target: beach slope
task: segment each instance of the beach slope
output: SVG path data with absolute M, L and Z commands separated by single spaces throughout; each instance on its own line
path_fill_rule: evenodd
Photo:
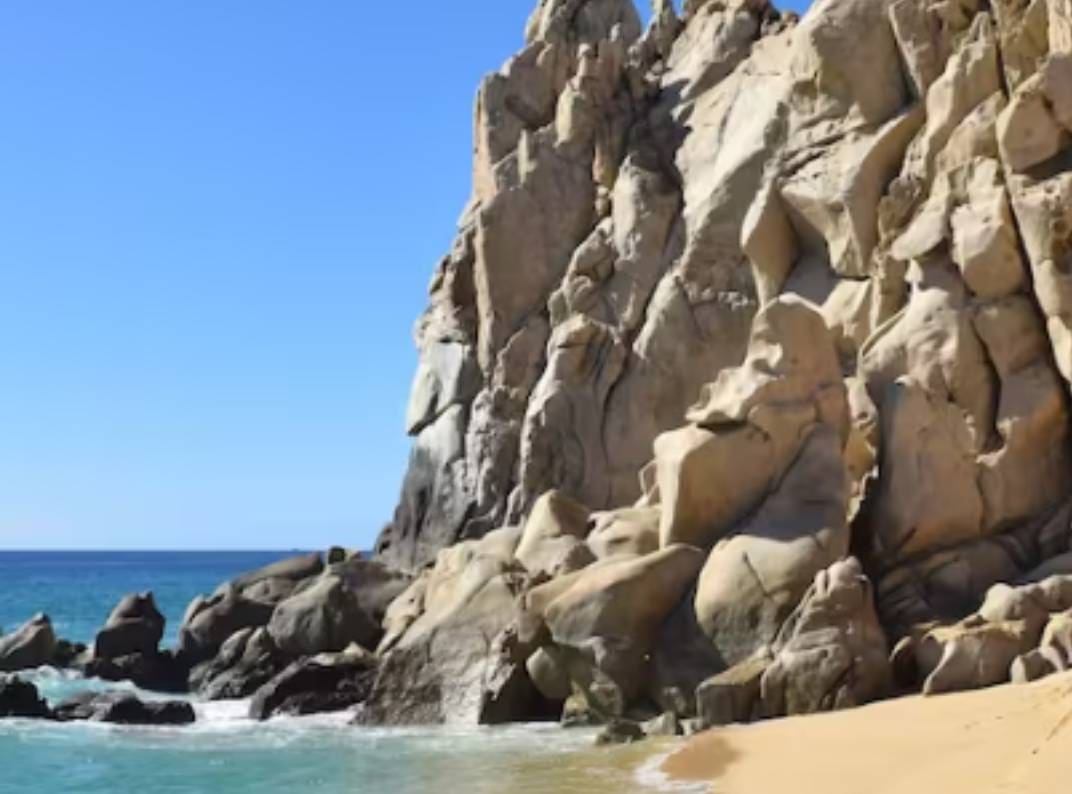
M 780 792 L 838 794 L 1048 794 L 1069 790 L 1072 776 L 1072 672 L 1027 685 L 1009 685 L 974 692 L 934 697 L 909 697 L 842 712 L 776 720 L 749 726 L 734 726 L 699 734 L 664 762 L 663 771 L 677 781 L 712 781 L 718 794 L 776 794 Z

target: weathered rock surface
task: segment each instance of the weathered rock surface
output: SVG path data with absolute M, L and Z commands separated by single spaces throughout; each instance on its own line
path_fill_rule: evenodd
M 279 603 L 275 608 L 267 625 L 268 634 L 280 650 L 294 657 L 341 650 L 352 643 L 374 648 L 380 637 L 379 627 L 363 609 L 356 595 L 341 577 L 329 574 L 320 578 L 299 592 Z
M 266 626 L 276 608 L 272 603 L 249 598 L 230 587 L 206 599 L 200 597 L 191 604 L 179 633 L 179 650 L 193 664 L 213 658 L 227 639 L 239 630 Z
M 286 667 L 292 658 L 279 650 L 265 627 L 254 629 L 248 628 L 237 631 L 223 644 L 215 657 L 194 667 L 188 677 L 188 688 L 208 700 L 239 699 L 251 696 Z
M 196 716 L 193 707 L 185 701 L 143 701 L 131 694 L 118 692 L 108 693 L 87 692 L 75 696 L 57 705 L 52 716 L 59 721 L 73 721 L 80 720 L 142 726 L 152 725 L 171 726 L 187 725 L 195 722 Z
M 944 3 L 937 0 L 817 0 L 801 20 L 758 0 L 657 2 L 645 32 L 630 0 L 541 0 L 528 24 L 523 49 L 481 84 L 477 97 L 472 193 L 453 248 L 436 269 L 415 334 L 420 356 L 405 421 L 414 444 L 397 511 L 378 541 L 376 560 L 305 558 L 244 577 L 190 607 L 180 651 L 195 664 L 196 686 L 241 693 L 283 670 L 299 681 L 311 655 L 357 642 L 378 656 L 357 720 L 370 723 L 490 722 L 560 715 L 567 721 L 612 721 L 608 737 L 633 738 L 658 714 L 677 727 L 846 707 L 905 688 L 939 692 L 1038 677 L 1072 664 L 1066 578 L 1072 575 L 1072 464 L 1069 421 L 1072 338 L 1072 9 L 1066 1 Z
M 0 719 L 7 718 L 34 718 L 41 719 L 51 717 L 51 712 L 46 701 L 40 697 L 38 690 L 31 682 L 21 680 L 18 676 L 0 675 Z
M 0 636 L 0 672 L 12 672 L 39 667 L 52 662 L 57 650 L 57 640 L 50 620 L 47 615 L 39 614 L 9 635 Z
M 346 651 L 334 654 L 322 654 L 293 663 L 255 691 L 250 706 L 250 716 L 260 721 L 276 714 L 302 715 L 342 710 L 362 702 L 369 696 L 375 676 L 376 660 L 370 653 L 356 646 Z
M 531 582 L 525 569 L 512 556 L 517 544 L 517 532 L 491 533 L 483 540 L 462 543 L 440 552 L 434 567 L 424 573 L 389 609 L 385 622 L 387 633 L 377 650 L 381 658 L 373 689 L 356 716 L 359 722 L 373 724 L 469 723 L 491 724 L 545 716 L 543 700 L 527 675 L 524 664 L 531 651 L 518 640 L 517 625 L 520 618 L 519 597 Z
M 146 654 L 156 653 L 164 632 L 165 620 L 157 608 L 152 593 L 128 595 L 122 599 L 112 612 L 105 625 L 96 637 L 94 653 L 98 658 L 112 659 L 137 653 Z

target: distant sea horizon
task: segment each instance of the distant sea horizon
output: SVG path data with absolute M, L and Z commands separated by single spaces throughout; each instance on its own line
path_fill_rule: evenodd
M 166 620 L 164 644 L 174 644 L 187 605 L 198 595 L 211 593 L 221 584 L 241 574 L 306 551 L 291 549 L 209 550 L 0 549 L 0 629 L 10 631 L 41 611 L 49 616 L 59 637 L 76 642 L 91 643 L 113 608 L 123 596 L 130 593 L 151 591 Z

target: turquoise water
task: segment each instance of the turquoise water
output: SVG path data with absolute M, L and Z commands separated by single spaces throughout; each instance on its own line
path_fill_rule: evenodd
M 247 719 L 244 702 L 195 703 L 199 722 L 188 728 L 130 728 L 84 724 L 57 725 L 35 721 L 0 720 L 0 794 L 345 794 L 425 794 L 429 792 L 472 794 L 645 791 L 660 785 L 651 765 L 634 749 L 593 750 L 591 730 L 568 731 L 552 725 L 475 729 L 372 729 L 349 726 L 347 714 L 277 719 L 258 724 Z M 0 625 L 11 628 L 37 611 L 49 611 L 62 635 L 81 641 L 90 640 L 118 598 L 129 591 L 153 589 L 173 635 L 187 602 L 199 592 L 209 592 L 223 580 L 286 555 L 279 553 L 0 554 Z M 52 702 L 89 687 L 103 689 L 115 686 L 44 668 L 29 675 Z
M 159 608 L 168 620 L 164 644 L 173 643 L 185 608 L 196 594 L 213 592 L 220 583 L 237 575 L 298 553 L 275 551 L 209 552 L 0 552 L 0 627 L 10 631 L 39 611 L 50 615 L 58 636 L 75 641 L 90 643 L 120 598 L 129 593 L 153 590 Z

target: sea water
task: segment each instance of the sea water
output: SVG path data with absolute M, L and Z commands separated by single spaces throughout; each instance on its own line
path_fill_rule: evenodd
M 284 716 L 261 724 L 247 718 L 247 702 L 194 703 L 198 719 L 193 726 L 178 728 L 135 728 L 83 723 L 61 724 L 27 720 L 0 720 L 0 794 L 264 794 L 425 793 L 470 794 L 645 791 L 660 786 L 659 776 L 650 774 L 652 747 L 593 750 L 593 731 L 563 729 L 554 724 L 477 728 L 380 729 L 350 726 L 348 713 L 297 718 Z M 279 552 L 87 553 L 0 553 L 0 625 L 8 631 L 41 610 L 49 614 L 60 637 L 89 643 L 120 596 L 151 589 L 169 624 L 165 641 L 172 641 L 186 605 L 196 594 L 211 592 L 222 581 L 294 553 Z M 134 687 L 84 680 L 67 672 L 45 668 L 27 675 L 52 703 L 81 690 Z

